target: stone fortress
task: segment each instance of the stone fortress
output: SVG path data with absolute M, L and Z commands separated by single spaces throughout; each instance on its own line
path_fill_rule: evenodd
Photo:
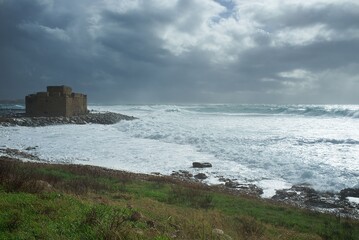
M 26 110 L 26 115 L 30 117 L 57 117 L 61 116 L 68 117 L 88 114 L 87 105 L 87 95 L 82 94 L 78 93 L 73 93 L 71 88 L 67 86 L 47 86 L 47 92 L 40 92 L 26 96 L 25 100 Z

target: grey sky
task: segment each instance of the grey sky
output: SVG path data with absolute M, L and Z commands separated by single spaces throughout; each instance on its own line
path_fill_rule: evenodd
M 0 0 L 0 99 L 22 98 L 25 94 L 45 90 L 46 85 L 70 85 L 75 91 L 87 93 L 91 102 L 128 103 L 210 102 L 257 103 L 350 103 L 359 104 L 359 1 L 353 0 L 140 0 Z

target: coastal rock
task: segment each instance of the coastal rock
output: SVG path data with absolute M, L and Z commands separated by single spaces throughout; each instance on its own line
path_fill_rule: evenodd
M 287 189 L 277 190 L 275 195 L 271 198 L 274 200 L 284 201 L 291 201 L 301 203 L 299 202 L 303 203 L 312 199 L 317 199 L 318 195 L 316 191 L 312 188 L 306 185 L 294 185 L 289 189 Z
M 192 178 L 193 176 L 194 175 L 189 172 L 184 170 L 180 170 L 178 171 L 173 171 L 171 175 L 171 176 L 181 179 L 188 180 Z
M 316 191 L 312 188 L 307 185 L 294 185 L 289 189 L 277 190 L 276 193 L 272 198 L 273 200 L 286 202 L 297 206 L 309 209 L 321 209 L 323 212 L 326 208 L 329 212 L 333 209 L 340 211 L 346 209 L 354 207 L 347 201 L 345 196 L 342 200 L 337 194 L 328 192 L 320 192 Z
M 40 160 L 39 157 L 33 154 L 31 154 L 27 152 L 16 149 L 8 148 L 0 148 L 0 153 L 3 153 L 8 156 L 17 158 L 21 158 L 33 160 Z
M 260 196 L 263 192 L 263 189 L 259 188 L 257 185 L 253 184 L 243 184 L 227 179 L 225 183 L 225 187 L 235 189 L 242 193 L 250 195 Z
M 122 114 L 110 112 L 90 112 L 90 113 L 83 115 L 68 117 L 28 117 L 23 114 L 19 113 L 15 115 L 4 116 L 0 117 L 0 126 L 22 126 L 35 127 L 52 125 L 69 124 L 80 124 L 80 125 L 92 123 L 93 124 L 103 124 L 107 125 L 110 124 L 114 124 L 122 120 L 133 120 L 137 118 L 131 116 L 127 116 Z
M 192 164 L 193 168 L 208 168 L 212 167 L 212 164 L 208 162 L 193 162 Z
M 340 198 L 343 199 L 344 199 L 348 197 L 354 197 L 359 198 L 359 188 L 347 188 L 340 191 Z
M 229 179 L 225 179 L 225 186 L 229 188 L 235 188 L 240 185 L 238 184 L 240 183 L 231 180 Z
M 30 147 L 30 146 L 24 149 L 27 151 L 35 150 L 38 146 Z
M 207 179 L 208 178 L 206 174 L 202 173 L 197 173 L 199 174 L 194 175 L 195 178 L 201 180 Z

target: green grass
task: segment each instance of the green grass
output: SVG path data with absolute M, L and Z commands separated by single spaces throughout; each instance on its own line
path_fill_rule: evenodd
M 0 239 L 164 239 L 227 239 L 269 239 L 359 239 L 359 222 L 349 219 L 343 219 L 330 215 L 312 212 L 251 197 L 237 196 L 198 184 L 182 182 L 169 177 L 158 177 L 139 175 L 87 166 L 67 165 L 54 165 L 34 163 L 25 163 L 11 159 L 0 158 Z M 216 236 L 215 229 L 222 229 L 224 234 Z

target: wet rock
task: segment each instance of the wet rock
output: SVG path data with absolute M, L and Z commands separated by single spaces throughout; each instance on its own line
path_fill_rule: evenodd
M 193 168 L 208 168 L 212 167 L 212 164 L 208 162 L 193 162 L 192 164 Z
M 343 199 L 344 199 L 348 197 L 354 197 L 359 198 L 359 188 L 347 188 L 340 191 L 340 198 Z
M 16 158 L 23 158 L 33 160 L 40 160 L 38 156 L 31 154 L 27 152 L 21 151 L 17 149 L 7 148 L 0 148 L 0 153 L 3 153 L 7 155 L 8 156 Z
M 314 199 L 318 196 L 317 195 L 315 190 L 306 185 L 295 185 L 288 189 L 277 190 L 275 195 L 271 198 L 274 200 L 278 200 L 280 201 L 289 200 L 295 202 L 304 202 L 309 200 L 310 198 Z
M 30 151 L 30 150 L 34 150 L 39 146 L 30 147 L 30 146 L 26 148 L 25 149 L 25 150 Z
M 254 184 L 242 184 L 232 180 L 227 179 L 227 180 L 225 183 L 225 187 L 233 189 L 235 189 L 241 193 L 244 194 L 250 195 L 259 196 L 263 193 L 263 189 Z
M 195 178 L 201 180 L 207 179 L 208 178 L 206 174 L 202 173 L 197 173 L 199 174 L 194 175 Z
M 218 181 L 223 182 L 225 182 L 232 181 L 228 178 L 226 178 L 222 176 L 221 175 L 218 179 Z
M 263 194 L 263 189 L 262 189 L 259 187 L 253 184 L 239 184 L 241 185 L 237 186 L 237 190 L 239 188 L 241 191 L 247 194 L 255 195 L 259 196 L 259 195 Z
M 26 126 L 33 127 L 53 125 L 66 124 L 83 124 L 87 123 L 100 124 L 114 124 L 122 120 L 132 120 L 136 119 L 135 117 L 123 115 L 118 113 L 108 112 L 100 112 L 96 113 L 92 112 L 85 115 L 76 116 L 68 117 L 28 117 L 24 114 L 20 114 L 8 116 L 4 116 L 0 117 L 0 126 Z
M 307 185 L 294 185 L 289 189 L 277 190 L 276 195 L 271 198 L 274 200 L 281 201 L 304 208 L 324 212 L 332 212 L 334 211 L 340 214 L 351 215 L 355 215 L 355 211 L 356 206 L 348 201 L 346 198 L 347 194 L 357 193 L 347 189 L 342 190 L 340 194 L 333 193 L 329 192 L 320 192 L 316 191 L 312 188 Z
M 229 188 L 237 188 L 238 185 L 239 187 L 239 183 L 228 179 L 225 181 L 225 186 Z
M 189 180 L 189 178 L 190 180 L 193 176 L 194 175 L 189 172 L 184 170 L 181 170 L 177 171 L 173 171 L 171 175 L 172 176 L 177 178 Z

